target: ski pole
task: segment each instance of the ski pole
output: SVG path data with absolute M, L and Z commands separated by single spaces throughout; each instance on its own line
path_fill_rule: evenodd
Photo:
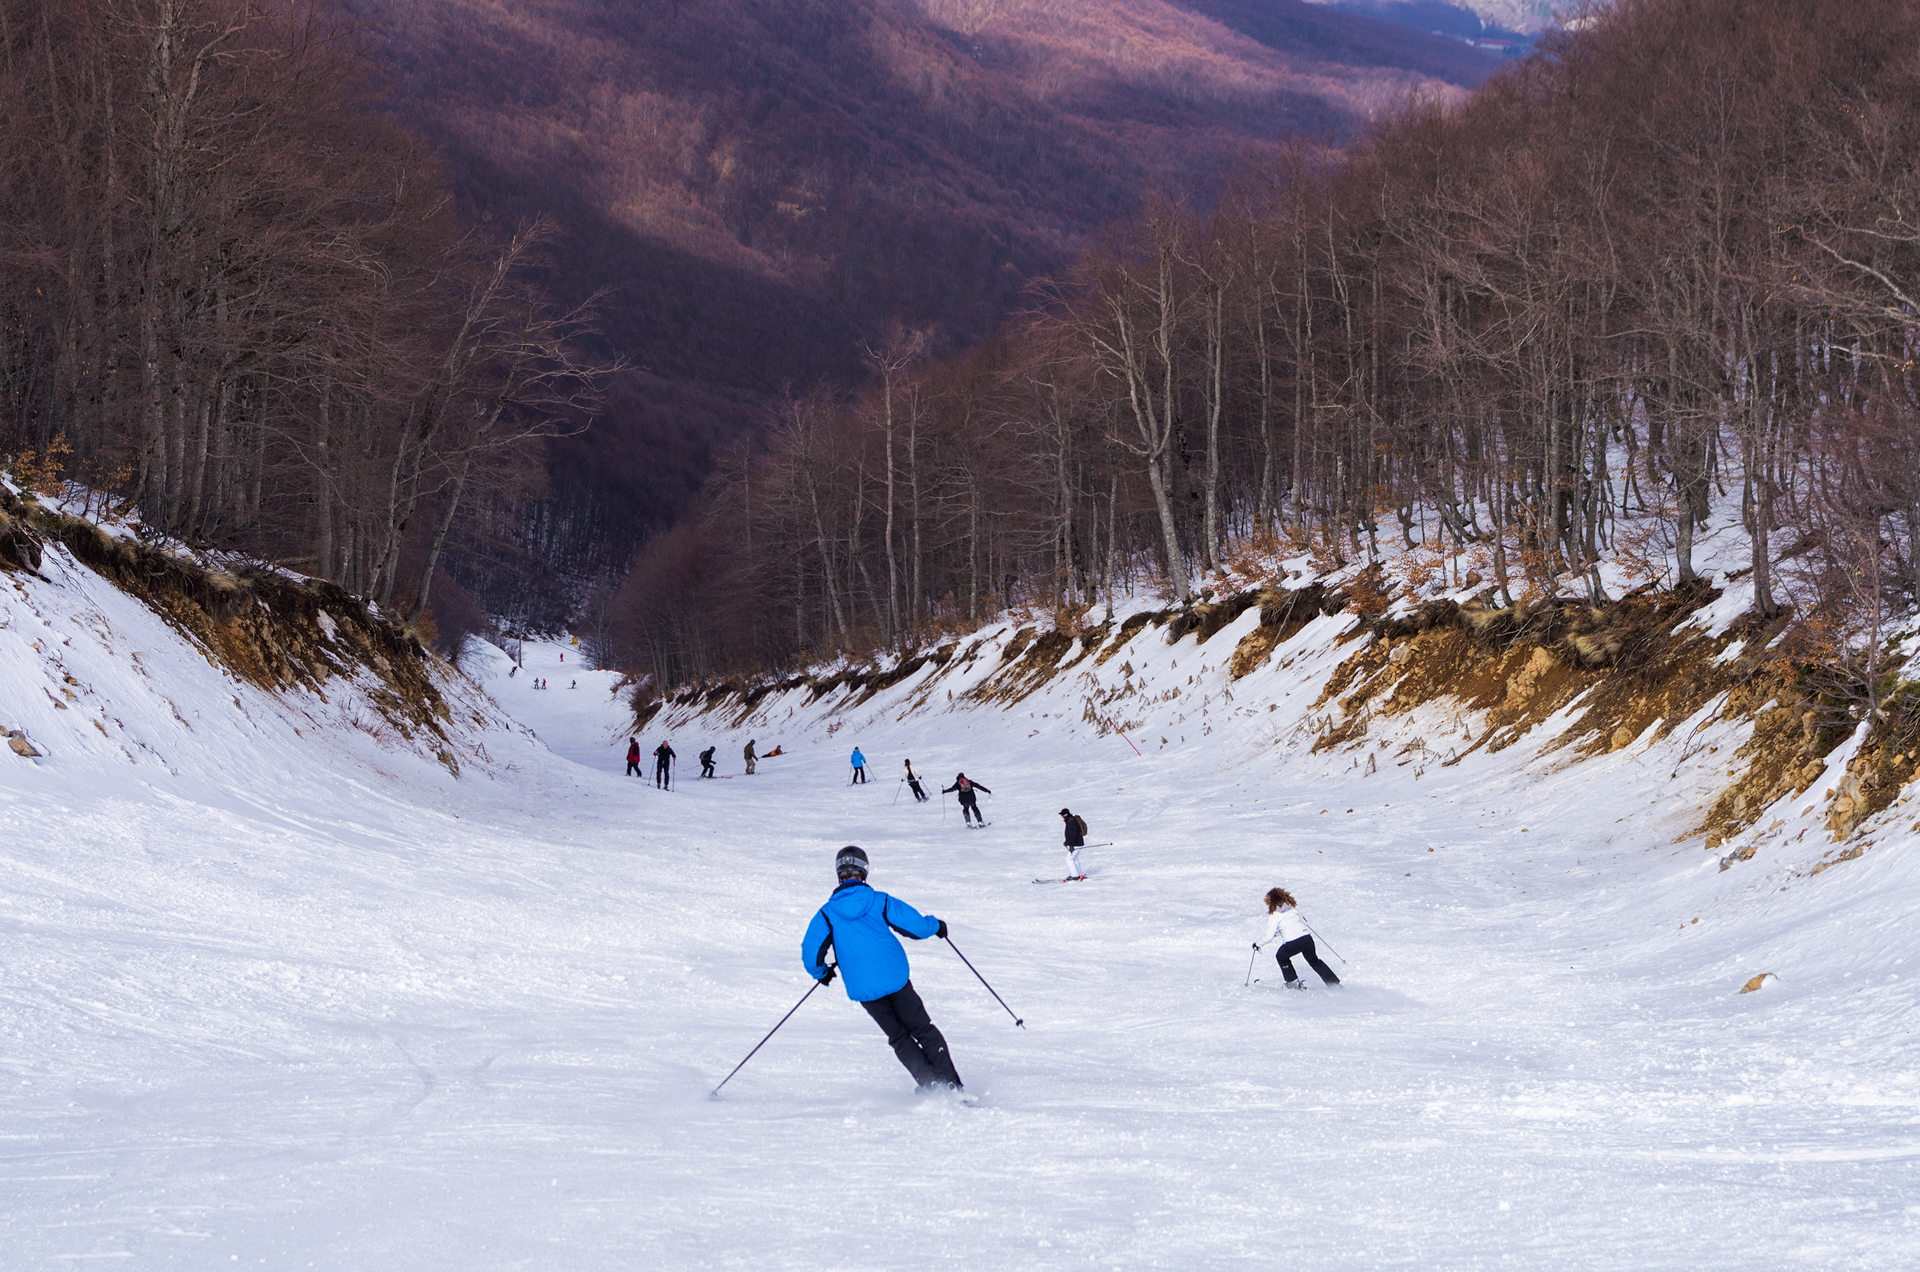
M 1249 967 L 1243 987 L 1250 987 L 1251 979 L 1251 973 L 1259 951 L 1259 947 L 1257 943 L 1253 945 L 1253 951 L 1250 955 Z
M 754 1048 L 747 1055 L 714 1089 L 709 1098 L 717 1098 L 720 1090 L 786 1022 L 812 994 L 816 990 L 828 982 L 817 978 L 809 989 Z M 829 965 L 830 969 L 837 969 L 837 963 Z
M 890 807 L 896 805 L 901 788 L 906 783 L 904 778 L 899 781 L 896 787 L 896 794 L 890 802 Z
M 1350 962 L 1340 955 L 1337 950 L 1333 949 L 1330 944 L 1325 944 L 1324 939 L 1310 926 L 1302 916 L 1301 921 L 1303 926 L 1307 926 L 1310 932 L 1312 932 L 1316 939 L 1326 946 L 1329 952 L 1334 954 L 1335 957 L 1340 959 L 1343 963 L 1350 966 Z
M 950 937 L 942 936 L 948 944 L 976 976 L 1014 1020 L 1016 1026 L 1024 1029 L 1024 1021 L 1013 1013 L 1011 1009 L 978 971 L 952 941 Z

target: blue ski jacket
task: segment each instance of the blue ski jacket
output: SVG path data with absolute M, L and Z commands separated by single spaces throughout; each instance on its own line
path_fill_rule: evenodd
M 859 881 L 851 880 L 840 885 L 812 919 L 803 938 L 802 957 L 807 974 L 817 979 L 825 975 L 829 949 L 837 953 L 839 970 L 849 998 L 863 1003 L 890 995 L 907 985 L 910 973 L 907 957 L 895 933 L 918 940 L 937 935 L 941 921 Z
M 855 748 L 851 754 L 850 761 L 852 766 L 856 768 L 864 767 L 865 763 L 865 757 L 859 749 Z

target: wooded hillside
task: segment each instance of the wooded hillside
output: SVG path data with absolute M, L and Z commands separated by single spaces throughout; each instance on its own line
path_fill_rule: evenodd
M 1693 535 L 1716 498 L 1740 500 L 1758 620 L 1792 606 L 1800 648 L 1837 667 L 1848 694 L 1877 695 L 1883 633 L 1920 598 L 1920 454 L 1916 453 L 1920 200 L 1920 11 L 1902 0 L 1795 0 L 1758 11 L 1738 0 L 1623 0 L 1497 76 L 1465 103 L 1414 103 L 1343 154 L 1295 144 L 1245 172 L 1216 209 L 1158 200 L 1065 275 L 1039 312 L 975 354 L 943 361 L 910 329 L 870 348 L 873 386 L 853 400 L 796 395 L 765 455 L 738 454 L 692 518 L 641 559 L 618 608 L 617 640 L 665 683 L 911 643 L 1013 604 L 1088 606 L 1148 570 L 1182 603 L 1199 575 L 1252 547 L 1254 560 L 1309 554 L 1328 567 L 1378 561 L 1387 540 L 1413 569 L 1379 596 L 1480 570 L 1505 603 L 1558 595 L 1611 603 L 1599 564 L 1624 561 L 1644 583 L 1686 587 L 1695 579 Z
M 1340 136 L 1409 93 L 1454 94 L 1498 63 L 1455 42 L 1290 0 L 711 0 L 698 4 L 459 0 L 350 0 L 394 86 L 393 111 L 445 155 L 462 203 L 475 217 L 508 221 L 547 212 L 563 227 L 548 281 L 571 299 L 610 287 L 602 312 L 609 341 L 635 364 L 610 392 L 601 427 L 555 448 L 552 496 L 525 510 L 528 552 L 572 575 L 619 574 L 642 539 L 676 519 L 726 443 L 764 429 L 786 387 L 852 389 L 866 374 L 861 351 L 896 322 L 925 330 L 942 354 L 973 346 L 1021 306 L 1028 281 L 1071 263 L 1101 226 L 1128 216 L 1155 185 L 1207 193 L 1245 148 L 1298 133 Z
M 371 108 L 372 83 L 351 34 L 316 0 L 0 0 L 0 448 L 23 479 L 54 494 L 65 476 L 122 501 L 147 534 L 272 557 L 423 621 L 437 564 L 456 528 L 482 539 L 491 519 L 541 486 L 544 440 L 583 428 L 596 379 L 578 351 L 587 314 L 550 308 L 529 277 L 549 228 L 534 220 L 469 233 L 456 215 L 442 169 L 422 143 Z

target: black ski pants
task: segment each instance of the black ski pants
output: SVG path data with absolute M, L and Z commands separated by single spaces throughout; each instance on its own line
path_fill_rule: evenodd
M 669 784 L 669 762 L 664 759 L 656 760 L 655 778 L 657 787 L 664 788 Z
M 977 806 L 977 797 L 962 796 L 959 801 L 964 823 L 968 821 L 970 815 L 984 825 L 984 817 Z
M 865 784 L 867 780 L 865 766 L 854 766 L 851 783 Z
M 957 1088 L 962 1086 L 943 1036 L 930 1019 L 920 998 L 910 982 L 901 989 L 887 996 L 861 1004 L 886 1034 L 889 1045 L 920 1087 L 943 1082 Z
M 926 802 L 929 798 L 920 784 L 917 779 L 908 779 L 908 783 L 910 790 L 917 802 Z
M 702 769 L 701 776 L 704 778 L 711 778 L 715 777 L 715 763 L 711 760 L 702 761 Z
M 638 760 L 628 760 L 626 766 L 626 774 L 632 776 L 640 776 L 640 765 Z
M 1326 984 L 1339 984 L 1339 979 L 1333 971 L 1316 953 L 1314 938 L 1309 934 L 1286 942 L 1279 947 L 1276 957 L 1286 982 L 1290 984 L 1298 979 L 1292 961 L 1295 956 L 1304 956 L 1305 960 Z

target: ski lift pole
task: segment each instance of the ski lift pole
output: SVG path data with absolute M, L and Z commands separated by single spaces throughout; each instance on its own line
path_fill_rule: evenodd
M 1302 915 L 1301 921 L 1308 929 L 1321 944 L 1325 944 L 1327 949 L 1331 953 L 1344 964 L 1350 965 L 1350 961 L 1346 959 L 1341 955 L 1317 933 L 1318 932 L 1309 925 Z
M 824 984 L 828 983 L 828 979 L 816 979 L 813 984 L 802 997 L 760 1041 L 734 1069 L 711 1091 L 710 1098 L 717 1098 L 721 1089 L 772 1037 L 813 993 Z M 837 970 L 837 964 L 829 964 L 829 971 Z

